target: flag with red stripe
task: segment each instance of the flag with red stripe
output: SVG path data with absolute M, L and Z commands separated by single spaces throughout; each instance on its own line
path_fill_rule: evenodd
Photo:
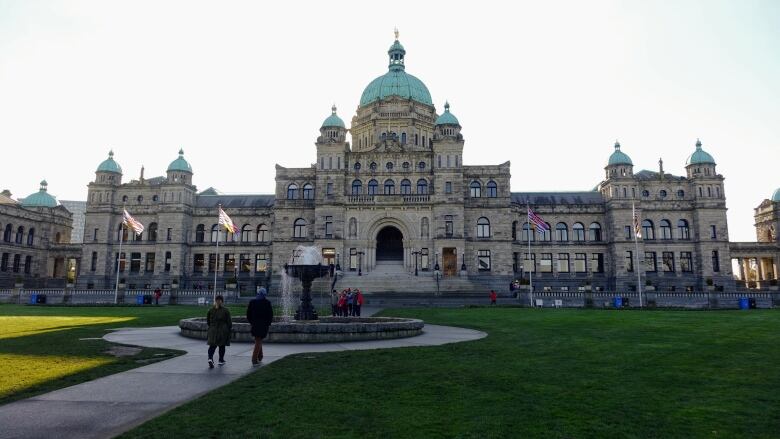
M 123 216 L 123 224 L 128 228 L 134 231 L 136 235 L 140 235 L 144 231 L 144 227 L 142 223 L 135 219 L 124 209 Z
M 642 237 L 642 233 L 640 221 L 634 205 L 633 203 L 632 205 L 633 218 L 634 228 L 634 233 L 636 237 L 636 238 L 641 239 Z
M 533 224 L 536 229 L 539 233 L 543 233 L 550 230 L 550 226 L 539 216 L 528 207 L 528 219 L 529 223 Z

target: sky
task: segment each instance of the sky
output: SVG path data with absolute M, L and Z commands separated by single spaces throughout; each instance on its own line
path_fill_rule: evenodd
M 753 209 L 780 185 L 780 1 L 656 1 L 522 2 L 396 1 L 375 5 L 371 2 L 26 1 L 0 0 L 0 186 L 20 198 L 37 191 L 40 179 L 48 180 L 49 192 L 61 199 L 84 201 L 96 168 L 112 148 L 127 180 L 138 178 L 143 164 L 146 178 L 163 174 L 181 147 L 194 170 L 194 183 L 202 190 L 212 186 L 225 193 L 274 193 L 274 166 L 305 167 L 314 162 L 317 132 L 335 102 L 340 116 L 349 124 L 365 85 L 387 70 L 387 53 L 396 26 L 406 50 L 406 70 L 427 84 L 439 113 L 448 99 L 466 138 L 463 161 L 466 165 L 512 163 L 512 191 L 590 190 L 602 180 L 607 160 L 617 139 L 639 169 L 658 170 L 658 158 L 663 158 L 665 172 L 680 175 L 698 137 L 713 156 L 725 181 L 731 241 L 754 241 Z

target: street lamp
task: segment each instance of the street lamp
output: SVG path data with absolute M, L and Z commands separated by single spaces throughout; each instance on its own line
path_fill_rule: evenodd
M 363 250 L 356 253 L 359 257 L 359 263 L 358 276 L 362 276 L 362 257 L 364 254 Z
M 412 252 L 413 256 L 414 254 L 415 268 L 415 276 L 418 276 L 418 256 L 420 253 L 420 251 L 416 251 L 413 247 Z

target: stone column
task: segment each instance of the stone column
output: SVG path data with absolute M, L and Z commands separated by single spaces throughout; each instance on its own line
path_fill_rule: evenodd
M 743 258 L 742 260 L 742 264 L 741 264 L 743 271 L 745 274 L 745 279 L 744 279 L 746 282 L 749 281 L 750 268 L 749 265 L 749 258 Z
M 757 271 L 757 281 L 762 281 L 764 280 L 763 271 L 763 266 L 762 268 L 763 262 L 763 258 L 759 257 L 756 257 L 756 259 L 757 265 L 756 263 Z
M 745 282 L 746 280 L 746 273 L 744 265 L 744 260 L 740 258 L 738 260 L 739 276 L 741 281 Z

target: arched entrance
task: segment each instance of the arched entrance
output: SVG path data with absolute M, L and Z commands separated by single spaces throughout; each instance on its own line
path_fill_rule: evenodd
M 377 261 L 403 261 L 403 236 L 400 230 L 393 226 L 386 226 L 381 229 L 377 235 L 376 258 Z

